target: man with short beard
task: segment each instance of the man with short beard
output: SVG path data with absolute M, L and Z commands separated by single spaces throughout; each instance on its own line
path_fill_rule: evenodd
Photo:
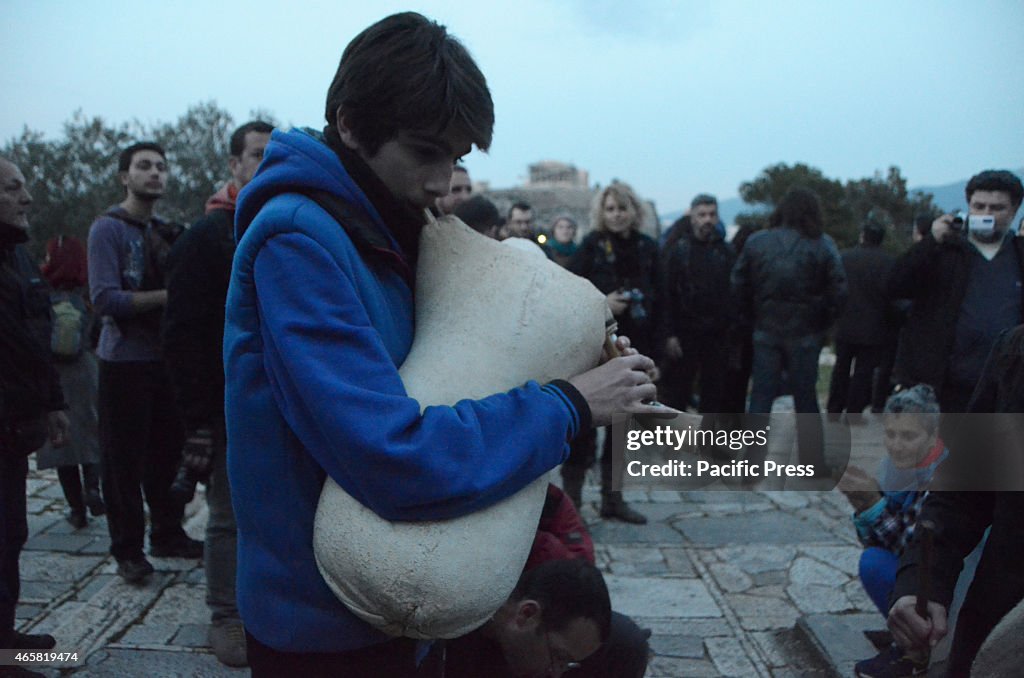
M 689 401 L 699 372 L 700 394 L 700 412 L 705 413 L 721 413 L 725 374 L 728 364 L 730 344 L 727 340 L 729 333 L 736 321 L 736 313 L 729 301 L 730 274 L 737 257 L 733 249 L 716 230 L 719 220 L 717 198 L 708 194 L 700 194 L 692 200 L 690 212 L 690 229 L 662 252 L 660 280 L 663 295 L 662 332 L 665 339 L 664 353 L 670 361 L 678 361 L 674 374 L 679 382 L 673 386 L 680 407 L 685 407 Z
M 160 321 L 167 296 L 161 268 L 168 247 L 160 233 L 164 223 L 154 215 L 154 204 L 163 196 L 168 174 L 165 152 L 157 143 L 143 142 L 128 147 L 119 156 L 119 177 L 126 190 L 126 198 L 94 221 L 89 231 L 88 250 L 90 295 L 96 314 L 103 319 L 96 353 L 100 361 L 98 403 L 99 432 L 103 464 L 103 488 L 107 503 L 111 551 L 118 564 L 118 574 L 131 584 L 141 584 L 154 570 L 143 554 L 145 526 L 142 489 L 149 507 L 151 556 L 200 558 L 203 544 L 187 537 L 181 526 L 183 505 L 173 499 L 169 490 L 180 459 L 184 436 L 160 344 Z
M 912 305 L 900 339 L 895 368 L 895 381 L 905 386 L 924 382 L 936 388 L 943 413 L 964 412 L 987 356 L 999 332 L 1021 323 L 1024 286 L 1024 242 L 1009 229 L 1024 197 L 1024 186 L 1017 176 L 1006 170 L 986 170 L 971 178 L 965 192 L 970 216 L 992 216 L 995 223 L 987 232 L 969 228 L 970 222 L 955 224 L 953 215 L 943 215 L 933 222 L 930 234 L 926 235 L 896 262 L 887 289 L 892 298 L 912 300 Z

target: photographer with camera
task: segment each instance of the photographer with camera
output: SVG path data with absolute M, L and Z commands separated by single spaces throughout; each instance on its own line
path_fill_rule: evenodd
M 654 240 L 640 232 L 643 213 L 640 202 L 632 188 L 625 183 L 614 182 L 597 194 L 592 205 L 591 220 L 593 230 L 584 240 L 569 262 L 568 270 L 589 280 L 606 295 L 609 307 L 618 325 L 619 334 L 629 336 L 634 346 L 644 354 L 649 354 L 653 341 L 653 315 L 657 270 L 658 247 Z M 636 524 L 647 523 L 646 517 L 629 507 L 622 498 L 622 493 L 612 491 L 612 460 L 611 437 L 607 435 L 601 459 L 601 516 Z M 580 505 L 581 491 L 586 470 L 596 457 L 596 437 L 592 434 L 578 437 L 571 447 L 569 459 L 562 466 L 563 487 L 576 506 Z
M 942 412 L 963 412 L 998 332 L 1021 323 L 1024 303 L 1024 243 L 1009 228 L 1024 196 L 1024 186 L 1019 178 L 1007 170 L 986 170 L 972 177 L 965 190 L 968 215 L 945 214 L 934 221 L 931 230 L 896 262 L 887 289 L 892 298 L 912 300 L 911 308 L 900 339 L 894 372 L 896 383 L 905 386 L 926 382 L 938 392 Z

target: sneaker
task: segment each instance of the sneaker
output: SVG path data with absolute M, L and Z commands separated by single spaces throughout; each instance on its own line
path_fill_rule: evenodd
M 118 560 L 117 574 L 121 576 L 128 584 L 139 584 L 145 581 L 154 571 L 152 564 L 142 556 L 136 559 Z
M 204 546 L 204 542 L 192 539 L 184 535 L 182 535 L 170 541 L 164 541 L 155 543 L 151 543 L 150 554 L 155 557 L 166 558 L 185 558 L 194 559 L 203 557 Z
M 894 644 L 873 658 L 860 661 L 855 664 L 855 674 L 860 678 L 902 678 L 926 675 L 928 670 L 928 658 L 921 661 L 914 660 L 905 653 L 903 649 Z
M 34 650 L 47 650 L 56 647 L 56 640 L 52 635 L 46 634 L 26 634 L 14 632 L 7 649 Z
M 244 627 L 240 620 L 228 620 L 214 623 L 209 628 L 208 639 L 216 657 L 224 665 L 234 667 L 244 667 L 248 666 L 246 641 Z

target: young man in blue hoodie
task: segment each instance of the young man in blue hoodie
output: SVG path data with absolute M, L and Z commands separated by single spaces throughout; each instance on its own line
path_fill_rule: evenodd
M 225 334 L 226 412 L 229 474 L 239 534 L 237 590 L 253 675 L 413 676 L 425 648 L 408 639 L 392 639 L 358 619 L 338 601 L 318 572 L 312 548 L 314 516 L 326 476 L 381 517 L 395 521 L 440 520 L 475 512 L 508 497 L 565 460 L 569 441 L 587 426 L 609 424 L 613 412 L 652 412 L 656 390 L 646 373 L 654 363 L 633 351 L 569 380 L 540 385 L 533 383 L 479 400 L 425 410 L 406 395 L 398 371 L 412 344 L 414 312 L 413 282 L 423 210 L 448 192 L 453 164 L 473 147 L 490 147 L 494 109 L 485 79 L 464 47 L 439 25 L 414 12 L 390 16 L 364 30 L 346 48 L 328 93 L 324 134 L 308 130 L 274 131 L 257 174 L 239 196 L 236 215 L 237 248 L 227 301 Z

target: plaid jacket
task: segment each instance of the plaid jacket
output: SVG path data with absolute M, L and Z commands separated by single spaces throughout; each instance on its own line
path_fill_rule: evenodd
M 884 492 L 883 498 L 874 506 L 856 516 L 854 520 L 860 542 L 866 547 L 875 546 L 883 548 L 894 553 L 900 553 L 913 532 L 922 505 L 927 491 Z

